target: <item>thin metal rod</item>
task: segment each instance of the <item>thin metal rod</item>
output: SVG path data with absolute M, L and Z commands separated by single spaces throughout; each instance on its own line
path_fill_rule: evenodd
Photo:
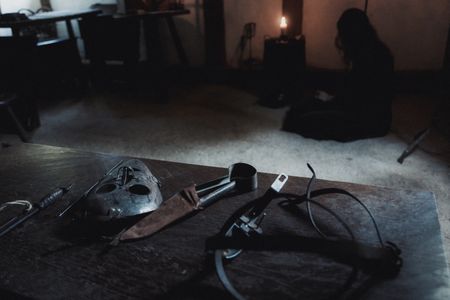
M 20 216 L 16 216 L 12 218 L 8 221 L 0 226 L 0 232 L 3 232 L 14 223 L 20 218 Z
M 115 165 L 106 173 L 83 194 L 80 198 L 76 200 L 71 203 L 58 214 L 57 217 L 61 217 L 63 216 L 72 208 L 89 194 L 104 178 L 112 173 L 124 160 L 121 160 Z
M 5 228 L 0 232 L 0 237 L 4 235 L 19 225 L 27 220 L 33 216 L 37 213 L 38 213 L 40 209 L 36 208 L 33 208 L 30 212 L 16 219 L 17 218 L 13 218 L 11 221 L 15 220 Z M 7 224 L 10 223 L 9 221 Z
M 2 225 L 0 232 L 0 237 L 4 235 L 42 210 L 45 209 L 60 199 L 71 189 L 72 185 L 66 187 L 62 187 L 55 190 L 51 192 L 45 196 L 38 202 L 34 204 L 32 209 L 25 214 L 20 215 L 10 219 L 7 223 Z

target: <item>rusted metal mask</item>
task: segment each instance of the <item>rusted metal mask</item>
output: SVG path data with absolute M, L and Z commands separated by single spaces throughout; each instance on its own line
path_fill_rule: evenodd
M 100 221 L 108 221 L 118 219 L 122 219 L 150 212 L 156 210 L 160 205 L 163 199 L 159 188 L 161 184 L 142 161 L 135 159 L 130 159 L 119 164 L 102 178 L 94 188 L 88 193 L 84 199 L 82 215 L 90 219 L 94 219 Z

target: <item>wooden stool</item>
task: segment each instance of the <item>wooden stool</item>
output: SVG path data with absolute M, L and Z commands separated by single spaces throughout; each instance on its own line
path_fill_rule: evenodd
M 12 106 L 11 106 L 13 102 L 18 100 L 18 99 L 17 95 L 13 94 L 0 94 L 0 108 L 4 108 L 5 109 L 12 120 L 17 131 L 20 137 L 23 142 L 28 142 L 28 137 L 26 132 L 20 121 L 12 109 Z

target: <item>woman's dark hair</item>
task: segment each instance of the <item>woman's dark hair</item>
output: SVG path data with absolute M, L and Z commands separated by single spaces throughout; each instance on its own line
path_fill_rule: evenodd
M 343 51 L 344 59 L 349 64 L 359 53 L 363 48 L 373 43 L 381 43 L 375 30 L 364 11 L 356 8 L 352 8 L 345 11 L 338 20 L 337 25 L 338 34 L 336 40 L 336 46 Z

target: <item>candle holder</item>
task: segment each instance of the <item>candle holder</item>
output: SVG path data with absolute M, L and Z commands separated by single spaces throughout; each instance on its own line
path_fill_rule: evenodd
M 264 77 L 264 82 L 261 86 L 259 104 L 265 107 L 276 108 L 282 107 L 294 103 L 301 96 L 305 73 L 305 41 L 303 36 L 296 38 L 290 38 L 286 33 L 282 31 L 281 36 L 274 38 L 266 38 L 264 44 L 264 57 L 263 61 Z

